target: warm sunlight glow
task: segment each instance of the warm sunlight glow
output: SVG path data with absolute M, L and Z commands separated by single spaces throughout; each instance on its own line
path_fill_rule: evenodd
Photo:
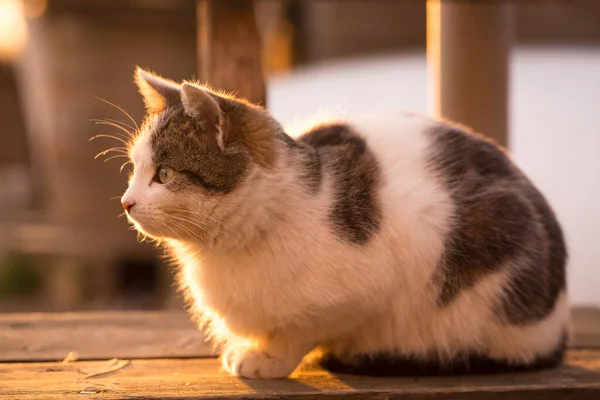
M 290 137 L 296 138 L 312 128 L 321 125 L 335 122 L 343 119 L 346 113 L 340 106 L 336 108 L 321 108 L 314 114 L 303 117 L 297 117 L 290 123 L 285 125 L 285 131 Z
M 27 0 L 24 4 L 24 10 L 26 18 L 32 19 L 36 19 L 41 17 L 45 12 L 47 8 L 47 0 Z
M 0 60 L 9 60 L 14 58 L 24 48 L 27 38 L 27 28 L 24 16 L 23 6 L 20 0 L 0 0 Z
M 440 0 L 427 0 L 427 7 L 427 59 L 429 74 L 429 96 L 430 102 L 429 107 L 432 114 L 437 116 L 441 116 L 441 95 L 437 88 L 440 88 L 441 66 L 441 45 L 440 41 L 441 37 L 441 7 Z

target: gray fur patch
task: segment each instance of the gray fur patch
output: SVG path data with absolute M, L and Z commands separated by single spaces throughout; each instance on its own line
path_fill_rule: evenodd
M 322 166 L 320 156 L 318 150 L 313 147 L 297 141 L 292 138 L 282 131 L 279 136 L 281 141 L 284 143 L 287 148 L 291 150 L 292 157 L 298 161 L 300 165 L 300 178 L 312 195 L 318 193 L 321 186 L 322 178 Z
M 532 186 L 524 189 L 536 212 L 541 230 L 540 240 L 531 243 L 531 247 L 527 248 L 521 262 L 523 267 L 512 272 L 510 284 L 505 293 L 500 304 L 497 308 L 497 313 L 510 324 L 521 325 L 540 320 L 547 316 L 554 308 L 556 300 L 562 291 L 566 290 L 566 266 L 567 252 L 561 228 L 554 214 L 541 193 Z
M 232 190 L 244 175 L 249 161 L 247 154 L 237 145 L 230 143 L 224 152 L 218 147 L 216 127 L 213 131 L 206 131 L 194 120 L 185 114 L 182 107 L 172 107 L 165 110 L 160 116 L 150 141 L 153 151 L 153 161 L 156 166 L 167 166 L 179 172 L 184 179 L 174 179 L 165 186 L 171 190 L 180 190 L 191 185 L 200 188 L 208 193 L 226 193 Z
M 565 266 L 566 252 L 561 230 L 550 208 L 544 198 L 531 183 L 511 162 L 499 148 L 484 139 L 450 126 L 441 126 L 430 133 L 433 140 L 432 167 L 444 182 L 456 205 L 453 227 L 446 241 L 446 249 L 434 278 L 439 287 L 438 303 L 442 307 L 452 302 L 461 291 L 472 286 L 488 274 L 507 267 L 512 278 L 495 312 L 508 324 L 524 324 L 541 319 L 553 309 L 560 292 L 565 286 Z
M 441 304 L 446 304 L 456 297 L 460 291 L 473 285 L 484 276 L 501 268 L 505 262 L 510 261 L 519 254 L 524 244 L 531 240 L 532 234 L 528 226 L 534 223 L 532 214 L 526 201 L 510 191 L 504 190 L 487 190 L 464 199 L 457 211 L 455 224 L 446 244 L 446 251 L 443 258 L 444 281 L 439 300 Z
M 366 142 L 347 125 L 341 124 L 334 124 L 317 127 L 298 138 L 300 144 L 309 146 L 316 150 L 322 169 L 332 175 L 334 182 L 334 204 L 329 216 L 335 232 L 343 239 L 354 244 L 366 244 L 374 233 L 378 231 L 381 219 L 381 214 L 377 200 L 378 185 L 381 178 L 380 168 L 374 155 L 367 146 Z M 311 170 L 316 171 L 316 167 Z

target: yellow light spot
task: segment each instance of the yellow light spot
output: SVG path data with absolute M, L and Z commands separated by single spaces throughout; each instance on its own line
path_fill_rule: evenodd
M 13 60 L 25 46 L 27 38 L 27 29 L 22 2 L 19 0 L 0 0 L 0 60 Z

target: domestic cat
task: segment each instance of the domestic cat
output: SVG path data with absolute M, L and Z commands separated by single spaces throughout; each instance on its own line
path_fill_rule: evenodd
M 176 83 L 138 68 L 134 77 L 149 112 L 141 128 L 131 142 L 129 154 L 135 168 L 121 203 L 138 231 L 165 244 L 176 262 L 179 282 L 188 299 L 191 313 L 214 341 L 221 346 L 223 366 L 234 375 L 249 378 L 283 378 L 292 373 L 308 353 L 319 354 L 319 362 L 330 370 L 371 375 L 419 375 L 493 372 L 549 367 L 561 364 L 568 335 L 569 310 L 565 279 L 566 248 L 559 223 L 543 196 L 497 145 L 456 125 L 410 114 L 384 115 L 322 122 L 293 139 L 264 108 L 192 82 Z

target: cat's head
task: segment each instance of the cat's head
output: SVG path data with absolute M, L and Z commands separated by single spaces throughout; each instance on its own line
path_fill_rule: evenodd
M 145 102 L 148 113 L 140 131 L 131 144 L 129 154 L 134 169 L 129 181 L 129 186 L 121 200 L 129 218 L 140 232 L 153 238 L 208 242 L 215 239 L 227 218 L 235 214 L 248 198 L 252 184 L 266 171 L 273 168 L 277 161 L 277 135 L 281 128 L 263 109 L 228 95 L 217 93 L 203 86 L 189 82 L 178 84 L 138 68 L 135 74 L 135 81 Z

